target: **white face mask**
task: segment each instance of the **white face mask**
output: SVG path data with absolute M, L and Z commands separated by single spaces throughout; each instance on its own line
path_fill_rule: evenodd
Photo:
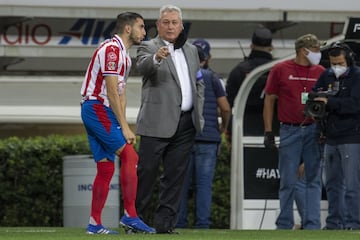
M 306 55 L 307 58 L 312 65 L 318 65 L 320 63 L 321 57 L 321 52 L 313 52 L 308 49 L 305 50 L 308 51 L 308 55 Z
M 331 68 L 333 71 L 336 77 L 337 78 L 338 78 L 342 75 L 347 71 L 348 67 L 337 65 L 332 65 Z

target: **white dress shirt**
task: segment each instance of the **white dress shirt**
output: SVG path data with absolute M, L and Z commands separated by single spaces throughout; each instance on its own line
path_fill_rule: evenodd
M 175 66 L 179 80 L 180 80 L 180 84 L 182 96 L 181 110 L 183 111 L 187 111 L 191 110 L 193 106 L 192 91 L 191 83 L 187 64 L 184 53 L 183 53 L 182 49 L 178 49 L 174 50 L 174 45 L 164 40 L 163 40 L 168 47 L 171 56 Z M 162 62 L 157 62 L 154 54 L 153 60 L 155 64 L 159 64 Z

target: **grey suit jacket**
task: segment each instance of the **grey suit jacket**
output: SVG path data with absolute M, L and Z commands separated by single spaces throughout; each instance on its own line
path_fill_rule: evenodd
M 170 56 L 160 62 L 160 64 L 155 64 L 153 58 L 158 49 L 166 44 L 158 37 L 151 40 L 142 42 L 137 51 L 136 64 L 137 69 L 143 76 L 142 83 L 141 104 L 138 116 L 137 115 L 136 134 L 145 136 L 165 138 L 173 136 L 177 129 L 181 113 L 181 107 L 182 97 L 179 79 L 173 62 Z M 204 92 L 205 86 L 203 80 L 196 80 L 196 72 L 200 69 L 197 49 L 189 43 L 185 43 L 182 49 L 186 59 L 188 66 L 192 89 L 193 101 L 193 106 L 192 117 L 194 125 L 197 131 L 201 133 L 204 122 L 202 115 Z

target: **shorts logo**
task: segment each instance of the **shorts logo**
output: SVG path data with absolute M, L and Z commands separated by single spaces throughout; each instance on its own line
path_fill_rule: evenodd
M 108 61 L 106 68 L 107 66 L 107 70 L 115 70 L 116 68 L 116 63 L 112 61 L 110 61 L 109 63 Z

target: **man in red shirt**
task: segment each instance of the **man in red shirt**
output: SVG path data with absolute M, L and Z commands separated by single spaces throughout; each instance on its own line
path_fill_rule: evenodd
M 320 229 L 321 225 L 320 220 L 321 183 L 320 172 L 320 147 L 318 143 L 318 137 L 316 125 L 312 119 L 304 115 L 304 106 L 306 102 L 308 94 L 324 69 L 322 66 L 318 65 L 321 58 L 320 46 L 320 42 L 314 34 L 307 34 L 298 38 L 295 43 L 296 56 L 295 59 L 283 61 L 275 65 L 270 72 L 267 81 L 265 89 L 265 96 L 263 113 L 265 134 L 264 143 L 266 147 L 275 147 L 274 136 L 272 132 L 272 121 L 274 113 L 275 102 L 277 101 L 278 117 L 280 124 L 279 167 L 280 177 L 280 188 L 279 192 L 280 208 L 280 213 L 276 221 L 277 229 L 292 229 L 294 225 L 293 207 L 295 187 L 298 180 L 297 173 L 300 164 L 303 160 L 305 169 L 305 204 L 304 215 L 302 221 L 304 229 Z

